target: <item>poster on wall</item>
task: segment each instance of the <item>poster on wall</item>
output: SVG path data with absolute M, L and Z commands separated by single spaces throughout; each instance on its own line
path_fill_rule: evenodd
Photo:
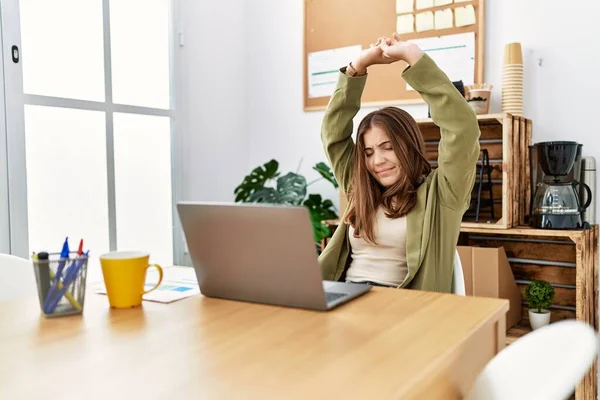
M 435 61 L 438 66 L 447 74 L 451 81 L 458 81 L 462 80 L 464 85 L 472 85 L 475 80 L 475 35 L 473 31 L 468 33 L 433 37 L 421 39 L 409 40 L 416 44 Z M 407 90 L 414 90 L 414 89 L 407 84 Z
M 362 50 L 362 45 L 355 45 L 346 47 L 330 49 L 311 53 L 308 54 L 308 97 L 311 98 L 332 96 L 337 83 L 340 68 L 345 66 L 359 55 Z

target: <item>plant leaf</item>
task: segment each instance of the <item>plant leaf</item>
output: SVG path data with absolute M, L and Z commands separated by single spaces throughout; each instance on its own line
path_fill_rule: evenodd
M 313 169 L 317 171 L 322 177 L 332 183 L 336 189 L 338 188 L 338 184 L 333 173 L 328 165 L 322 162 L 320 162 L 313 166 Z
M 328 227 L 322 223 L 322 221 L 337 218 L 337 215 L 333 206 L 333 203 L 329 200 L 323 201 L 321 195 L 317 194 L 310 194 L 303 204 L 305 206 L 309 209 L 313 230 L 313 234 L 315 242 L 320 242 L 323 238 L 328 237 L 331 233 Z
M 309 208 L 311 214 L 311 218 L 313 215 L 320 222 L 324 220 L 328 220 L 337 218 L 338 216 L 335 210 L 332 202 L 328 199 L 323 201 L 321 195 L 317 194 L 310 194 L 307 200 L 304 201 L 303 205 Z
M 549 283 L 545 281 L 541 280 L 534 280 L 527 286 L 526 291 L 526 298 L 529 304 L 530 308 L 541 309 L 547 309 L 551 305 L 555 295 L 555 291 L 553 286 Z
M 316 218 L 314 217 L 312 211 L 311 213 L 311 221 L 313 228 L 313 234 L 314 240 L 317 244 L 318 243 L 324 238 L 329 236 L 330 232 L 329 228 Z
M 301 175 L 299 175 L 291 172 L 277 179 L 277 190 L 279 197 L 279 203 L 281 204 L 300 205 L 306 196 L 307 188 L 306 179 Z
M 279 175 L 278 169 L 279 165 L 276 160 L 273 159 L 263 165 L 255 168 L 250 174 L 246 176 L 241 184 L 235 188 L 234 193 L 236 195 L 235 202 L 247 202 L 254 192 L 263 188 L 266 182 L 270 179 L 278 177 Z
M 277 204 L 280 203 L 280 197 L 278 192 L 274 188 L 266 187 L 257 190 L 252 193 L 248 199 L 248 202 Z

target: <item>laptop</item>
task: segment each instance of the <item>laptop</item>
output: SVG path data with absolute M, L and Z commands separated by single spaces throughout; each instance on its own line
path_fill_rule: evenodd
M 205 296 L 258 303 L 318 310 L 330 310 L 371 290 L 370 285 L 327 281 L 323 281 L 317 255 L 308 209 L 302 206 L 272 205 L 239 203 L 178 202 L 177 207 L 193 266 L 195 270 L 201 293 Z

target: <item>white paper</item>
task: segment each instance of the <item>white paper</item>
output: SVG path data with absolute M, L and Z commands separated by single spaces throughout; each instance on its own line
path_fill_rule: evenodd
M 469 5 L 468 6 L 456 8 L 455 10 L 455 14 L 456 26 L 459 27 L 472 25 L 476 23 L 474 6 Z
M 453 26 L 453 14 L 451 9 L 445 9 L 443 10 L 439 10 L 435 12 L 435 29 L 438 30 L 452 28 Z
M 414 1 L 412 0 L 396 0 L 396 13 L 398 14 L 409 13 L 413 11 L 413 5 Z
M 442 6 L 450 4 L 452 4 L 452 0 L 435 0 L 434 3 L 436 7 L 438 6 Z
M 309 98 L 322 97 L 331 96 L 336 88 L 340 68 L 347 65 L 359 55 L 362 50 L 362 45 L 356 45 L 345 47 L 309 53 L 308 58 L 308 86 Z
M 435 29 L 434 28 L 434 16 L 433 12 L 429 11 L 417 14 L 416 15 L 416 28 L 417 32 L 421 32 Z
M 454 0 L 455 4 L 456 3 L 468 2 L 472 0 Z
M 457 81 L 462 80 L 465 86 L 473 84 L 475 79 L 475 35 L 472 31 L 468 33 L 451 35 L 420 39 L 409 40 L 416 44 L 433 59 L 440 68 L 444 71 L 451 81 Z M 407 90 L 412 90 L 411 86 L 407 85 Z
M 199 294 L 200 292 L 194 269 L 190 267 L 169 266 L 171 267 L 163 267 L 164 275 L 160 286 L 151 292 L 144 295 L 142 300 L 163 303 L 169 303 Z M 158 281 L 158 271 L 154 268 L 150 268 L 147 272 L 145 286 L 145 290 L 152 288 Z M 106 290 L 103 280 L 92 284 L 97 294 L 106 294 Z
M 414 16 L 411 14 L 407 14 L 405 15 L 401 15 L 397 17 L 397 23 L 396 32 L 399 34 L 407 33 L 411 33 L 414 32 Z
M 416 0 L 416 7 L 417 9 L 421 9 L 430 8 L 434 6 L 434 0 Z

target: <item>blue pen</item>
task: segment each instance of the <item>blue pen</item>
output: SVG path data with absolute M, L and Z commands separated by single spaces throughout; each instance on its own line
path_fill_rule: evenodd
M 53 297 L 58 289 L 58 283 L 62 274 L 62 272 L 67 261 L 70 253 L 68 241 L 68 236 L 65 240 L 60 256 L 60 262 L 59 260 L 57 271 L 51 287 L 46 297 L 44 304 L 44 311 L 49 315 L 52 311 L 49 306 L 52 301 Z
M 52 313 L 58 304 L 58 303 L 73 282 L 77 277 L 83 265 L 85 259 L 87 259 L 89 253 L 89 249 L 84 255 L 72 263 L 70 267 L 66 270 L 65 276 L 63 280 L 63 289 L 59 290 L 55 298 L 50 301 L 49 306 L 49 312 Z

